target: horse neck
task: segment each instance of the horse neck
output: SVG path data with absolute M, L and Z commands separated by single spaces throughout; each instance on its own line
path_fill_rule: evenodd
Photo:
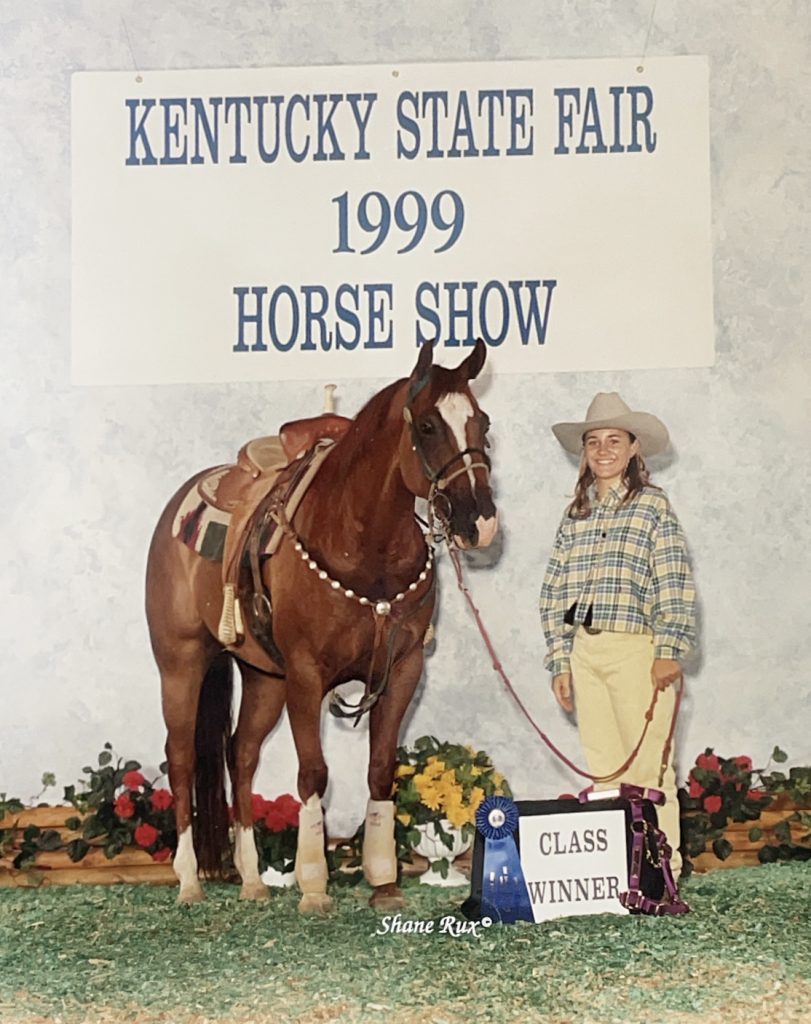
M 319 532 L 319 544 L 326 553 L 339 557 L 347 551 L 353 559 L 362 550 L 364 559 L 374 559 L 379 554 L 388 560 L 391 556 L 408 558 L 411 551 L 422 557 L 424 548 L 420 532 L 414 523 L 414 495 L 406 488 L 400 471 L 399 446 L 403 425 L 402 410 L 404 402 L 405 382 L 399 382 L 376 395 L 358 415 L 348 433 L 339 441 L 321 469 L 311 489 L 313 496 L 308 517 Z

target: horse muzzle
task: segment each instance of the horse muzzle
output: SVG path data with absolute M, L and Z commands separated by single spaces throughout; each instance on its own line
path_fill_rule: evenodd
M 453 537 L 456 544 L 462 549 L 483 548 L 489 546 L 495 537 L 498 530 L 498 514 L 494 513 L 491 517 L 479 516 L 472 525 L 472 529 L 466 530 L 464 534 L 454 532 Z

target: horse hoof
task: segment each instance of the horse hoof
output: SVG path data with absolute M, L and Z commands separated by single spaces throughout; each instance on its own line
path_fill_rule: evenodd
M 205 898 L 202 886 L 198 886 L 185 889 L 181 889 L 177 899 L 178 904 L 190 905 L 203 902 Z
M 306 893 L 303 894 L 298 907 L 299 912 L 303 914 L 324 914 L 331 909 L 332 899 L 329 895 L 322 893 Z
M 386 913 L 404 909 L 406 902 L 400 888 L 393 883 L 378 887 L 373 893 L 369 900 L 369 906 L 375 910 Z
M 239 896 L 240 900 L 257 901 L 263 901 L 268 899 L 270 894 L 266 886 L 260 882 L 256 883 L 246 883 L 242 885 Z

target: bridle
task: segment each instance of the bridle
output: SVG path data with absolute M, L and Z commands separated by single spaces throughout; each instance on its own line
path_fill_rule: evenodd
M 441 527 L 440 533 L 452 544 L 449 527 L 453 511 L 451 498 L 444 490 L 454 480 L 460 476 L 478 469 L 484 469 L 488 484 L 491 466 L 490 460 L 485 451 L 477 447 L 467 447 L 457 452 L 438 469 L 432 467 L 415 422 L 413 407 L 414 400 L 428 383 L 429 374 L 410 383 L 407 398 L 403 410 L 403 416 L 410 430 L 412 448 L 420 461 L 424 474 L 430 485 L 428 497 L 429 519 L 436 519 Z M 464 461 L 465 456 L 478 456 L 479 460 L 465 465 Z M 460 460 L 464 463 L 449 473 L 454 464 Z

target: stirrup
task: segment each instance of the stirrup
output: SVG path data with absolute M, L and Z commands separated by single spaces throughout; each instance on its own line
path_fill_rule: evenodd
M 235 594 L 235 585 L 230 583 L 223 586 L 223 607 L 217 633 L 219 641 L 225 646 L 233 646 L 241 642 L 244 636 L 244 630 L 239 601 Z

